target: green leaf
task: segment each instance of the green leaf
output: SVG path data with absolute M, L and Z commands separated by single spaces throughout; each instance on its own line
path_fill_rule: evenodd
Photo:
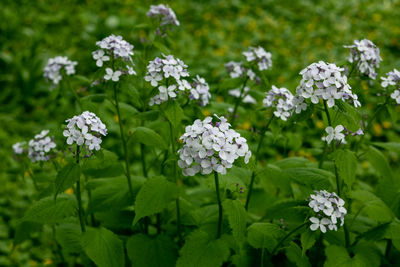
M 137 119 L 148 121 L 155 121 L 158 117 L 160 113 L 158 110 L 151 110 L 147 111 L 135 114 L 134 117 Z
M 87 188 L 91 189 L 91 200 L 89 204 L 88 212 L 106 211 L 110 209 L 121 210 L 126 207 L 132 205 L 132 201 L 127 184 L 127 180 L 126 177 L 117 177 L 113 178 L 100 178 L 92 180 L 87 183 Z M 136 176 L 131 177 L 132 187 L 134 194 L 138 192 L 141 186 L 146 180 L 144 177 Z
M 127 244 L 127 252 L 128 256 L 132 263 L 133 267 L 137 266 L 138 267 L 174 267 L 176 262 L 178 253 L 176 245 L 168 236 L 164 235 L 159 235 L 153 238 L 142 234 L 137 234 L 128 239 Z
M 361 261 L 357 259 L 351 258 L 350 257 L 347 252 L 346 248 L 337 246 L 335 245 L 331 245 L 327 247 L 326 246 L 325 253 L 327 259 L 324 264 L 324 267 L 335 267 L 339 266 L 344 267 L 351 267 L 349 266 L 358 267 L 364 267 Z
M 239 200 L 236 200 L 226 199 L 223 204 L 224 210 L 228 217 L 229 224 L 232 230 L 233 237 L 234 237 L 236 241 L 239 245 L 245 242 L 246 238 L 245 236 L 246 230 L 247 214 L 242 204 Z
M 286 158 L 274 163 L 274 165 L 282 169 L 298 168 L 303 167 L 308 167 L 306 166 L 310 163 L 307 159 L 299 157 L 289 157 L 291 158 Z
M 220 239 L 215 240 L 210 238 L 210 237 L 207 233 L 200 230 L 196 230 L 187 237 L 185 244 L 182 248 L 180 252 L 180 256 L 177 262 L 177 267 L 218 267 L 222 266 L 223 262 L 227 260 L 229 256 L 230 252 L 228 247 L 224 241 Z
M 330 188 L 331 183 L 330 185 L 329 177 L 333 177 L 333 174 L 331 172 L 320 169 L 312 168 L 293 168 L 289 169 L 285 169 L 284 172 L 289 175 L 291 179 L 300 184 L 308 186 L 315 190 L 326 189 Z
M 163 211 L 170 203 L 178 197 L 178 189 L 175 183 L 168 182 L 165 178 L 161 178 L 157 177 L 148 179 L 141 188 L 136 198 L 135 205 L 135 210 L 136 214 L 133 223 L 133 225 L 137 223 L 141 218 Z
M 168 146 L 160 135 L 153 130 L 145 127 L 138 127 L 134 129 L 133 134 L 134 137 L 137 142 L 144 144 L 148 146 L 154 146 L 160 148 L 164 150 L 168 149 Z
M 255 248 L 266 248 L 270 253 L 278 243 L 280 239 L 283 235 L 282 231 L 278 225 L 269 223 L 254 223 L 248 227 L 248 241 L 251 246 Z
M 104 228 L 88 228 L 87 231 L 83 235 L 81 243 L 84 250 L 87 255 L 97 266 L 102 267 L 118 267 L 125 266 L 125 259 L 123 242 L 112 232 Z
M 337 150 L 334 156 L 335 162 L 339 176 L 350 189 L 351 189 L 352 184 L 354 183 L 356 179 L 357 161 L 356 157 L 354 153 L 348 150 Z
M 93 177 L 114 177 L 122 175 L 125 175 L 125 171 L 123 165 L 118 160 L 118 156 L 114 153 L 107 150 L 103 149 L 96 152 L 95 156 L 88 159 L 82 167 L 82 172 L 86 175 Z
M 80 165 L 75 163 L 70 162 L 72 163 L 69 163 L 58 172 L 55 182 L 55 199 L 59 193 L 73 186 L 75 182 L 79 180 L 80 178 Z
M 57 226 L 55 231 L 56 235 L 56 240 L 61 246 L 64 251 L 69 254 L 72 253 L 80 253 L 82 250 L 81 242 L 81 238 L 82 234 L 80 226 L 77 224 L 65 223 L 67 224 L 61 224 Z
M 316 231 L 311 231 L 308 227 L 307 230 L 305 232 L 301 233 L 301 238 L 300 238 L 302 249 L 302 255 L 305 255 L 305 252 L 312 247 L 315 243 L 317 239 L 318 235 Z
M 286 249 L 286 255 L 289 260 L 294 263 L 299 267 L 307 267 L 311 266 L 307 256 L 303 253 L 302 252 L 300 248 L 296 243 L 292 242 L 290 242 L 290 244 Z
M 164 110 L 164 113 L 169 122 L 173 125 L 173 126 L 175 130 L 182 120 L 184 116 L 183 110 L 182 109 L 177 102 L 178 101 L 168 101 L 168 102 Z
M 372 144 L 375 146 L 377 146 L 385 149 L 389 151 L 392 151 L 396 153 L 400 154 L 400 143 L 390 142 L 373 142 Z
M 67 195 L 60 195 L 56 200 L 51 196 L 41 199 L 33 204 L 27 211 L 22 219 L 23 221 L 27 221 L 45 224 L 53 224 L 63 222 L 66 218 L 74 215 L 76 208 L 76 203 L 75 199 L 71 196 Z
M 372 146 L 370 146 L 366 154 L 366 156 L 371 164 L 378 173 L 383 177 L 392 177 L 391 169 L 389 164 L 387 160 L 381 151 Z
M 371 192 L 363 190 L 356 190 L 349 193 L 349 198 L 357 200 L 363 205 L 362 213 L 364 213 L 370 218 L 379 222 L 386 222 L 391 221 L 393 216 L 392 212 L 382 200 L 376 196 Z

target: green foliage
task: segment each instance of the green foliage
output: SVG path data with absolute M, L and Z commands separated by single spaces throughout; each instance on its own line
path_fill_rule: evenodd
M 163 138 L 157 133 L 153 130 L 145 127 L 138 127 L 133 130 L 133 136 L 137 142 L 150 146 L 158 147 L 159 148 L 164 150 L 168 148 L 168 147 Z
M 279 243 L 279 239 L 283 237 L 283 233 L 279 226 L 275 224 L 267 223 L 254 223 L 248 227 L 248 240 L 249 244 L 255 248 L 266 248 L 270 253 L 275 247 Z
M 66 224 L 61 224 L 56 227 L 55 229 L 56 237 L 55 235 L 56 240 L 67 254 L 74 253 L 80 253 L 82 250 L 81 242 L 82 234 L 80 226 L 78 224 L 64 223 Z
M 335 160 L 335 162 L 339 176 L 347 186 L 351 189 L 351 187 L 354 183 L 356 180 L 356 171 L 357 161 L 356 157 L 354 153 L 348 150 L 337 150 L 334 156 Z
M 238 244 L 242 245 L 245 241 L 246 239 L 246 235 L 245 237 L 246 232 L 247 216 L 246 211 L 240 201 L 236 200 L 230 200 L 228 199 L 224 201 L 223 206 L 224 210 L 227 214 L 230 227 L 231 227 L 233 236 Z
M 114 267 L 124 266 L 125 262 L 124 249 L 123 242 L 112 232 L 104 228 L 100 228 L 96 229 L 90 227 L 87 232 L 84 233 L 82 237 L 81 244 L 84 250 L 87 255 L 97 266 L 102 267 Z
M 312 231 L 308 228 L 306 231 L 301 234 L 301 239 L 300 237 L 302 249 L 302 255 L 305 255 L 306 251 L 312 247 L 315 243 L 318 236 L 316 232 L 314 231 Z
M 80 179 L 80 165 L 79 165 L 75 163 L 69 163 L 59 171 L 56 178 L 55 183 L 55 199 L 59 193 L 62 192 L 67 189 L 74 185 L 75 182 Z
M 221 239 L 216 240 L 210 237 L 207 233 L 200 230 L 197 230 L 192 233 L 186 238 L 186 242 L 180 251 L 180 256 L 178 259 L 176 266 L 179 267 L 217 267 L 221 266 L 223 262 L 227 260 L 229 255 L 229 248 L 225 242 Z

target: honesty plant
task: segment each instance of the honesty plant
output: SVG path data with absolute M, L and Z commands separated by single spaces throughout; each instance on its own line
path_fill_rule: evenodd
M 63 71 L 67 75 L 71 75 L 75 74 L 75 67 L 78 63 L 76 61 L 72 61 L 67 58 L 69 57 L 61 56 L 57 56 L 57 57 L 49 59 L 44 69 L 44 76 L 47 80 L 52 82 L 53 87 L 57 86 L 62 79 Z
M 293 94 L 287 89 L 285 88 L 277 88 L 277 87 L 273 85 L 271 90 L 266 93 L 266 96 L 264 100 L 263 99 L 263 104 L 267 107 L 272 107 L 276 110 L 274 110 L 274 115 L 279 118 L 285 121 L 286 121 L 288 117 L 290 117 L 293 111 L 295 105 L 294 104 L 294 98 Z
M 39 134 L 35 135 L 33 139 L 30 140 L 28 144 L 29 144 L 28 155 L 32 162 L 43 161 L 48 161 L 50 156 L 49 152 L 53 150 L 56 146 L 55 142 L 54 141 L 54 137 L 51 137 L 47 136 L 49 132 L 49 130 L 44 130 Z

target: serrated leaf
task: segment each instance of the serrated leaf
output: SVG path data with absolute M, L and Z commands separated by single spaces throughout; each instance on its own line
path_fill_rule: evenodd
M 302 255 L 305 255 L 305 252 L 312 247 L 315 243 L 317 239 L 318 235 L 316 231 L 311 231 L 308 227 L 307 230 L 305 232 L 301 233 L 300 242 L 301 240 L 302 251 Z
M 134 137 L 137 142 L 144 144 L 148 146 L 153 146 L 157 147 L 161 149 L 168 149 L 168 146 L 164 140 L 158 133 L 151 129 L 144 127 L 138 127 L 134 129 L 133 134 Z
M 182 248 L 180 252 L 180 256 L 177 262 L 177 267 L 218 267 L 222 266 L 223 262 L 227 260 L 229 256 L 229 249 L 223 240 L 219 239 L 215 240 L 211 238 L 207 233 L 200 230 L 196 230 L 187 237 L 185 244 Z
M 173 125 L 173 126 L 175 130 L 182 120 L 184 116 L 183 110 L 182 109 L 177 102 L 178 101 L 169 101 L 166 106 L 164 112 L 165 115 L 169 122 Z
M 125 266 L 125 259 L 123 242 L 112 232 L 104 228 L 88 228 L 87 231 L 83 235 L 82 239 L 81 244 L 84 250 L 87 255 L 97 266 L 102 267 L 116 267 Z
M 60 195 L 56 200 L 51 196 L 41 199 L 33 204 L 27 211 L 22 219 L 22 220 L 27 221 L 45 224 L 53 224 L 63 222 L 66 218 L 74 215 L 76 208 L 76 203 L 75 199 L 71 196 L 67 195 Z
M 153 238 L 142 234 L 138 234 L 129 238 L 127 242 L 127 252 L 128 256 L 132 263 L 133 267 L 137 266 L 138 267 L 174 267 L 177 259 L 178 251 L 176 245 L 168 236 L 164 235 L 159 235 Z
M 269 223 L 254 223 L 248 227 L 248 241 L 251 246 L 255 248 L 266 248 L 270 253 L 278 243 L 280 239 L 283 235 L 282 231 L 278 225 Z
M 236 200 L 226 199 L 223 204 L 224 210 L 228 217 L 228 221 L 230 226 L 231 227 L 233 236 L 238 244 L 240 245 L 245 242 L 246 239 L 245 234 L 246 232 L 247 214 L 242 204 L 239 200 Z
M 148 110 L 150 111 L 141 112 L 134 115 L 135 118 L 137 119 L 149 121 L 153 121 L 157 119 L 160 113 L 158 110 Z
M 55 199 L 59 193 L 64 191 L 74 185 L 74 183 L 80 179 L 80 165 L 75 163 L 70 162 L 72 163 L 69 163 L 58 172 L 55 182 Z
M 290 261 L 296 264 L 296 266 L 301 267 L 307 267 L 311 266 L 307 256 L 303 253 L 302 252 L 300 248 L 296 243 L 292 242 L 290 242 L 290 244 L 286 249 L 286 255 Z
M 141 188 L 136 198 L 135 205 L 135 210 L 136 214 L 133 223 L 133 225 L 137 223 L 141 218 L 163 211 L 168 206 L 171 201 L 175 200 L 178 196 L 178 189 L 176 184 L 169 182 L 164 178 L 151 178 L 146 181 Z
M 336 165 L 339 176 L 350 189 L 356 179 L 357 161 L 356 157 L 354 153 L 348 150 L 337 150 L 334 156 L 334 160 Z
M 82 251 L 81 240 L 82 232 L 80 226 L 77 224 L 65 223 L 67 224 L 61 224 L 57 226 L 55 230 L 56 236 L 55 235 L 56 240 L 61 246 L 63 250 L 67 253 L 79 253 Z
M 333 177 L 333 173 L 321 169 L 311 168 L 290 168 L 292 169 L 287 169 L 283 170 L 284 172 L 285 173 L 289 175 L 291 179 L 300 184 L 308 186 L 315 190 L 326 189 L 330 188 L 331 183 L 330 185 L 329 177 Z
M 400 154 L 400 143 L 390 142 L 374 142 L 372 143 L 375 147 L 376 146 L 386 149 L 386 150 L 395 152 Z
M 393 215 L 391 211 L 383 201 L 371 192 L 363 190 L 356 190 L 349 193 L 349 198 L 351 198 L 360 201 L 364 207 L 361 213 L 365 213 L 369 217 L 379 222 L 387 222 L 392 220 Z
M 274 163 L 274 165 L 282 169 L 298 168 L 305 167 L 310 163 L 307 159 L 299 157 L 292 157 L 284 159 L 283 159 Z

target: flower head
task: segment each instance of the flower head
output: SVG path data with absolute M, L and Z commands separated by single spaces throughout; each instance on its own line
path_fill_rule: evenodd
M 193 82 L 191 86 L 189 98 L 191 99 L 198 100 L 200 105 L 202 106 L 206 106 L 209 102 L 209 100 L 211 97 L 209 90 L 210 89 L 208 83 L 205 81 L 206 80 L 198 75 L 193 80 Z
M 29 141 L 28 155 L 32 162 L 43 161 L 47 161 L 49 158 L 49 152 L 55 148 L 56 146 L 55 141 L 54 143 L 54 138 L 52 137 L 47 136 L 49 132 L 49 130 L 44 130 L 39 134 L 35 135 L 34 138 Z
M 67 58 L 69 57 L 61 56 L 57 56 L 57 57 L 49 59 L 47 64 L 44 69 L 44 76 L 48 81 L 52 81 L 54 87 L 58 85 L 58 84 L 62 79 L 62 72 L 61 72 L 64 68 L 66 76 L 67 75 L 71 75 L 75 74 L 75 67 L 78 63 L 75 61 L 71 61 Z
M 151 4 L 150 9 L 147 13 L 147 17 L 159 17 L 161 20 L 161 26 L 172 25 L 179 26 L 180 24 L 174 12 L 168 5 L 161 4 L 157 5 L 152 5 Z
M 152 61 L 150 61 L 147 67 L 147 72 L 144 78 L 147 82 L 150 82 L 151 86 L 158 87 L 160 93 L 150 99 L 150 105 L 159 104 L 168 101 L 171 97 L 172 99 L 176 98 L 178 91 L 183 91 L 191 89 L 192 87 L 188 81 L 183 78 L 189 76 L 187 69 L 187 65 L 185 65 L 183 61 L 171 55 L 165 56 L 164 54 L 162 58 L 157 57 Z M 158 84 L 167 84 L 167 80 L 169 85 L 168 87 Z
M 400 104 L 400 70 L 399 72 L 396 68 L 392 71 L 387 73 L 387 77 L 381 77 L 382 81 L 381 85 L 385 88 L 389 86 L 395 86 L 395 88 L 393 92 L 391 93 L 390 97 L 395 100 L 397 104 Z
M 15 155 L 19 155 L 23 154 L 26 150 L 26 142 L 18 142 L 14 144 L 13 143 L 12 147 Z
M 90 151 L 95 150 L 99 150 L 102 142 L 101 136 L 107 136 L 107 131 L 106 126 L 102 122 L 94 113 L 88 111 L 84 111 L 83 113 L 65 121 L 69 124 L 67 124 L 66 128 L 63 133 L 64 136 L 67 137 L 67 144 L 71 145 L 75 143 L 79 146 L 83 146 Z
M 192 176 L 199 172 L 202 174 L 210 174 L 213 170 L 222 174 L 226 174 L 226 169 L 231 168 L 235 160 L 240 157 L 244 157 L 245 163 L 248 163 L 251 153 L 249 150 L 246 139 L 240 136 L 241 135 L 229 127 L 231 126 L 224 117 L 217 117 L 220 121 L 216 123 L 212 123 L 213 117 L 207 117 L 202 121 L 197 119 L 193 125 L 187 126 L 185 134 L 180 137 L 184 145 L 179 151 L 180 157 L 178 164 L 183 170 L 183 175 L 188 176 Z
M 257 63 L 259 71 L 266 70 L 272 67 L 271 53 L 270 52 L 266 52 L 263 47 L 258 46 L 260 47 L 249 47 L 248 51 L 243 52 L 243 54 L 248 62 L 252 62 L 254 61 Z
M 294 97 L 293 95 L 288 89 L 284 88 L 277 88 L 277 87 L 273 85 L 271 90 L 267 93 L 265 98 L 263 101 L 264 106 L 269 107 L 273 107 L 275 108 L 274 115 L 279 118 L 280 118 L 285 121 L 286 121 L 288 117 L 290 117 L 293 111 L 294 107 L 294 102 L 293 104 Z
M 355 62 L 360 72 L 361 73 L 369 76 L 370 78 L 375 79 L 377 74 L 374 68 L 379 68 L 379 65 L 382 60 L 380 56 L 380 51 L 378 47 L 374 43 L 367 39 L 361 40 L 355 40 L 353 45 L 343 46 L 346 48 L 350 48 L 350 55 L 348 59 L 350 63 Z
M 329 126 L 324 130 L 329 134 L 325 137 L 322 137 L 322 140 L 327 142 L 329 144 L 334 140 L 339 142 L 340 143 L 346 143 L 345 138 L 345 134 L 341 132 L 345 129 L 342 125 L 338 125 L 334 128 L 330 126 Z
M 338 67 L 334 64 L 319 61 L 318 63 L 314 63 L 301 71 L 302 79 L 299 86 L 296 89 L 297 96 L 296 101 L 296 105 L 303 105 L 298 109 L 296 106 L 296 113 L 300 113 L 303 109 L 305 99 L 310 99 L 313 104 L 317 104 L 321 99 L 327 101 L 327 105 L 331 108 L 335 105 L 335 100 L 350 101 L 355 107 L 359 107 L 361 105 L 356 94 L 351 91 L 351 87 L 347 82 L 347 77 L 342 73 L 344 69 Z
M 330 193 L 325 190 L 315 191 L 315 194 L 310 195 L 309 203 L 309 207 L 312 208 L 315 213 L 320 219 L 311 216 L 310 220 L 312 223 L 309 228 L 313 231 L 319 229 L 325 234 L 327 226 L 329 230 L 333 230 L 337 231 L 337 227 L 338 219 L 341 221 L 340 225 L 342 226 L 344 223 L 344 217 L 347 213 L 347 211 L 344 207 L 345 201 L 339 197 L 338 197 L 336 193 Z

